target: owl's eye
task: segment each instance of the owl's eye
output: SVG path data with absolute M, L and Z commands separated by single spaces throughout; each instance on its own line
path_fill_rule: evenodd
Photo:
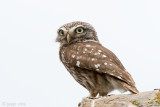
M 64 31 L 62 30 L 60 30 L 59 33 L 60 36 L 63 36 L 64 35 Z
M 81 28 L 77 28 L 76 30 L 76 34 L 77 32 L 79 34 L 84 32 L 84 29 L 80 27 Z

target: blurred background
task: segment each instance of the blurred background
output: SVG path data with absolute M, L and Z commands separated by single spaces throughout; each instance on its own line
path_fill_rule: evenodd
M 63 24 L 74 21 L 84 21 L 93 25 L 97 31 L 100 42 L 106 47 L 114 52 L 119 58 L 125 67 L 132 76 L 136 83 L 137 88 L 141 91 L 150 91 L 160 87 L 159 81 L 160 81 L 160 0 L 83 0 L 79 1 L 73 0 L 1 0 L 0 3 L 0 107 L 76 107 L 83 97 L 88 96 L 89 92 L 75 81 L 61 63 L 58 56 L 59 50 L 59 44 L 55 42 L 57 34 L 57 29 Z M 120 94 L 117 92 L 113 92 L 113 94 Z

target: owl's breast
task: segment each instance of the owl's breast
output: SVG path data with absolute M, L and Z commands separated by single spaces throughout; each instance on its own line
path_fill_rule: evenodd
M 61 47 L 60 50 L 59 54 L 60 58 L 61 61 L 70 74 L 71 74 L 76 81 L 79 81 L 79 77 L 76 75 L 78 75 L 76 71 L 74 66 L 72 66 L 67 60 L 69 59 L 66 57 L 70 57 L 68 55 L 69 52 L 67 47 Z

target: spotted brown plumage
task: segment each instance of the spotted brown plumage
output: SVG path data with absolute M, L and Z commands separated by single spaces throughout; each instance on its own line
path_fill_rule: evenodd
M 116 89 L 120 90 L 122 92 L 129 91 L 133 93 L 138 93 L 138 91 L 135 86 L 135 83 L 131 76 L 126 70 L 120 61 L 113 52 L 104 47 L 99 43 L 96 33 L 94 29 L 90 24 L 83 22 L 74 22 L 61 26 L 59 30 L 63 30 L 64 34 L 63 36 L 58 35 L 57 40 L 57 41 L 61 43 L 61 45 L 59 55 L 62 62 L 71 75 L 73 76 L 75 80 L 88 90 L 90 93 L 90 97 L 94 97 L 99 93 L 100 96 L 104 96 L 108 94 L 110 92 Z M 81 30 L 84 29 L 83 33 Z M 82 33 L 79 34 L 79 32 L 82 32 Z M 78 29 L 79 31 L 76 30 Z

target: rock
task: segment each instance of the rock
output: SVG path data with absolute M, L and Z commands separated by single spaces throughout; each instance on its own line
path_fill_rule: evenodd
M 83 98 L 81 102 L 80 102 L 78 107 L 160 107 L 160 90 L 153 90 L 155 91 L 143 92 L 136 94 L 127 94 L 113 95 L 104 97 L 94 98 L 96 99 Z

